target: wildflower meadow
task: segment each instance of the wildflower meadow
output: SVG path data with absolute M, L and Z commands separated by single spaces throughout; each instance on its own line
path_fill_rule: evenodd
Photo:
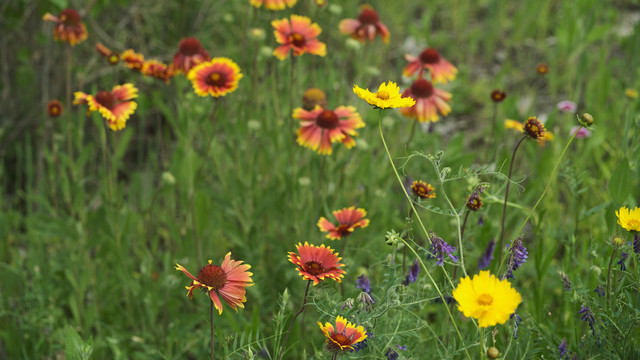
M 223 1 L 11 0 L 0 3 L 0 192 L 0 359 L 564 359 L 640 359 L 640 9 L 636 1 L 612 0 L 467 1 L 243 0 Z

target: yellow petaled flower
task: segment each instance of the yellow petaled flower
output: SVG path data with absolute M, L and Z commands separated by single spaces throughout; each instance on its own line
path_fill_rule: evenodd
M 633 89 L 629 88 L 625 90 L 625 95 L 629 98 L 634 99 L 638 98 L 639 95 L 637 91 Z
M 546 130 L 544 124 L 539 121 L 535 116 L 533 116 L 528 118 L 524 125 L 524 132 L 530 137 L 537 140 L 543 138 Z
M 193 68 L 188 74 L 188 79 L 192 81 L 195 93 L 200 96 L 205 96 L 210 95 L 214 97 L 224 96 L 237 88 L 239 80 L 243 77 L 237 64 L 228 58 L 222 57 L 218 57 L 202 63 Z
M 286 6 L 293 7 L 297 2 L 297 0 L 250 0 L 250 4 L 255 7 L 258 8 L 264 4 L 265 9 L 272 10 L 282 10 L 286 8 Z
M 435 189 L 430 185 L 432 184 L 427 184 L 420 180 L 416 180 L 418 181 L 414 181 L 411 187 L 412 192 L 418 197 L 422 199 L 431 199 L 436 197 Z
M 353 350 L 353 345 L 366 339 L 367 335 L 363 326 L 357 326 L 349 322 L 344 317 L 338 316 L 336 318 L 336 324 L 335 328 L 331 323 L 325 323 L 324 327 L 319 321 L 318 324 L 327 339 L 326 347 L 330 352 L 335 353 L 345 351 Z
M 95 96 L 81 92 L 75 92 L 73 104 L 88 104 L 89 108 L 89 112 L 98 111 L 107 122 L 110 128 L 115 131 L 124 129 L 127 121 L 137 108 L 137 103 L 131 100 L 138 97 L 138 89 L 128 82 L 127 84 L 119 85 L 113 87 L 112 91 L 100 91 Z
M 473 280 L 469 276 L 461 279 L 457 287 L 453 292 L 453 296 L 458 304 L 458 310 L 463 312 L 464 316 L 476 318 L 480 327 L 487 327 L 505 323 L 515 311 L 518 306 L 521 302 L 521 296 L 511 285 L 506 279 L 501 281 L 487 271 L 482 271 L 478 274 L 473 276 Z
M 636 207 L 632 210 L 626 207 L 623 207 L 616 211 L 616 215 L 618 218 L 618 224 L 622 226 L 625 229 L 629 231 L 640 231 L 640 208 Z
M 47 13 L 43 16 L 43 20 L 53 22 L 55 23 L 54 34 L 54 39 L 60 41 L 67 42 L 72 46 L 85 40 L 88 35 L 86 28 L 78 12 L 73 9 L 69 8 L 64 10 L 57 16 Z
M 144 55 L 137 53 L 131 49 L 127 49 L 122 53 L 121 58 L 124 64 L 128 67 L 133 70 L 141 71 L 143 67 L 144 63 Z
M 523 131 L 524 133 L 524 125 L 520 122 L 519 122 L 515 120 L 507 119 L 505 120 L 504 121 L 504 125 L 505 129 L 513 129 L 518 131 L 522 133 Z
M 378 108 L 384 109 L 389 108 L 401 108 L 414 106 L 416 102 L 413 98 L 401 96 L 399 88 L 396 83 L 390 81 L 387 83 L 382 83 L 376 93 L 372 93 L 367 88 L 366 90 L 354 85 L 353 91 L 357 96 Z

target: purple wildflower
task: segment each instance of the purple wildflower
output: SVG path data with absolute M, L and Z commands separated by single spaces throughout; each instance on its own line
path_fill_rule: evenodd
M 477 225 L 479 226 L 483 226 L 485 223 L 483 217 L 480 215 L 478 219 Z
M 410 266 L 409 273 L 406 277 L 402 284 L 406 286 L 412 283 L 417 281 L 417 279 L 420 269 L 419 263 L 417 259 L 412 263 L 414 264 Z
M 399 358 L 399 354 L 396 351 L 389 348 L 385 355 L 386 355 L 387 359 L 388 360 L 396 360 Z
M 396 344 L 396 347 L 401 350 L 406 350 L 407 348 L 407 346 L 403 346 Z
M 478 270 L 482 270 L 488 267 L 493 259 L 493 251 L 494 253 L 496 243 L 494 239 L 491 239 L 478 263 Z
M 435 233 L 431 232 L 430 234 L 431 246 L 431 252 L 434 256 L 438 258 L 436 265 L 443 266 L 444 264 L 444 256 L 446 255 L 450 257 L 453 262 L 457 262 L 459 258 L 451 253 L 456 251 L 455 247 L 452 246 L 445 242 L 442 238 L 438 237 Z
M 596 335 L 595 326 L 595 318 L 592 312 L 588 306 L 586 306 L 582 305 L 579 314 L 581 314 L 581 320 L 587 322 L 591 329 L 594 336 Z
M 558 347 L 559 353 L 560 351 L 560 358 L 564 358 L 568 357 L 567 353 L 568 351 L 567 339 L 565 338 L 564 337 Z
M 366 311 L 370 311 L 375 303 L 373 299 L 369 294 L 365 292 L 361 292 L 357 297 L 357 301 L 362 304 L 363 309 Z
M 521 317 L 515 312 L 509 317 L 514 319 L 514 329 L 513 333 L 514 339 L 516 339 L 517 341 L 518 335 L 518 331 L 519 325 L 521 321 Z
M 514 241 L 511 248 L 509 248 L 509 244 L 506 244 L 507 249 L 509 249 L 510 254 L 509 261 L 507 266 L 507 270 L 503 278 L 509 278 L 514 279 L 513 272 L 523 264 L 525 263 L 528 257 L 528 251 L 524 246 L 522 242 L 522 238 L 520 237 Z
M 637 232 L 634 235 L 633 245 L 633 249 L 635 254 L 640 254 L 640 237 Z
M 364 273 L 357 278 L 356 283 L 356 287 L 364 292 L 368 293 L 366 294 L 371 294 L 371 291 L 370 280 Z
M 605 296 L 604 287 L 601 285 L 600 285 L 596 287 L 594 291 L 595 292 L 597 293 L 599 297 L 601 297 Z
M 576 103 L 573 102 L 568 100 L 560 101 L 557 105 L 557 107 L 561 112 L 566 113 L 570 112 L 572 113 L 576 111 L 577 107 Z
M 564 272 L 560 272 L 560 276 L 561 276 L 563 282 L 563 286 L 565 291 L 570 291 L 571 289 L 571 283 L 568 277 Z
M 620 265 L 620 269 L 621 271 L 625 271 L 626 269 L 625 263 L 624 263 L 626 259 L 627 259 L 629 254 L 622 252 L 620 261 L 617 262 L 618 265 Z

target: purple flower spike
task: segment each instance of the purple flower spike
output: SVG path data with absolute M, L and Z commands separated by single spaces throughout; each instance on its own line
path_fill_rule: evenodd
M 420 269 L 419 263 L 417 259 L 416 259 L 413 264 L 414 265 L 410 266 L 409 272 L 402 284 L 406 286 L 417 281 L 417 279 Z
M 579 313 L 581 316 L 581 320 L 587 322 L 591 329 L 594 336 L 596 335 L 595 326 L 595 318 L 592 312 L 588 306 L 581 305 L 581 311 L 580 309 Z
M 450 245 L 441 238 L 436 235 L 436 234 L 432 232 L 430 233 L 431 247 L 431 253 L 435 255 L 433 256 L 439 258 L 435 265 L 444 266 L 444 256 L 446 255 L 454 262 L 458 262 L 458 257 L 457 257 L 451 253 L 456 252 L 456 248 Z
M 605 296 L 604 286 L 600 285 L 596 287 L 594 291 L 595 292 L 597 293 L 599 297 L 601 297 Z
M 493 259 L 493 251 L 494 253 L 496 243 L 494 239 L 491 239 L 478 263 L 478 270 L 482 270 L 488 267 Z
M 640 237 L 637 232 L 634 235 L 633 245 L 633 249 L 635 254 L 640 254 Z
M 525 263 L 528 257 L 528 251 L 524 246 L 522 242 L 522 238 L 520 237 L 513 242 L 513 247 L 509 248 L 509 244 L 506 244 L 507 249 L 509 249 L 510 254 L 507 270 L 503 278 L 509 278 L 514 279 L 513 272 L 523 264 Z
M 619 266 L 620 264 L 620 269 L 621 271 L 625 271 L 626 270 L 625 261 L 628 257 L 629 254 L 623 252 L 622 254 L 621 252 L 621 258 L 617 263 Z
M 566 358 L 568 350 L 567 339 L 565 338 L 564 337 L 558 347 L 558 349 L 560 353 L 560 358 Z
M 371 294 L 371 292 L 370 279 L 365 275 L 363 274 L 357 278 L 356 283 L 356 287 L 364 292 L 368 293 L 366 294 Z

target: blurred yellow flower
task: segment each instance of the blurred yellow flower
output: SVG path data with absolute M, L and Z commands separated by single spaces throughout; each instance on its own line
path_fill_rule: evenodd
M 640 231 L 640 208 L 636 207 L 635 209 L 631 210 L 627 207 L 623 207 L 616 211 L 616 215 L 618 218 L 618 224 L 620 225 L 625 229 L 629 231 Z
M 629 88 L 625 90 L 625 95 L 629 98 L 634 99 L 638 98 L 639 95 L 637 91 L 633 89 Z
M 409 97 L 402 97 L 399 88 L 396 83 L 390 81 L 387 83 L 382 83 L 376 93 L 372 93 L 367 89 L 365 90 L 354 84 L 353 91 L 357 96 L 378 108 L 384 109 L 389 108 L 399 108 L 410 107 L 415 104 L 415 100 Z

